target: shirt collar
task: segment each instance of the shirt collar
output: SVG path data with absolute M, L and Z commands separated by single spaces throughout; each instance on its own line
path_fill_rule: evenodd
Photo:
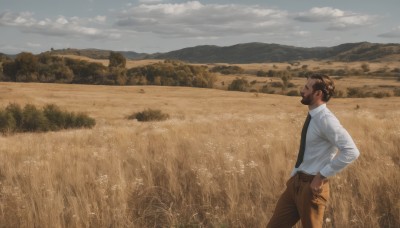
M 313 109 L 309 111 L 309 113 L 311 116 L 312 117 L 313 117 L 321 111 L 326 108 L 326 103 L 325 103 L 321 105 L 316 108 Z

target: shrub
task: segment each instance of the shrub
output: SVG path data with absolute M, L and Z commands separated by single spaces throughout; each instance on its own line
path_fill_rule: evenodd
M 392 96 L 387 92 L 377 92 L 372 95 L 376 98 L 380 98 L 389 97 Z
M 400 68 L 395 68 L 391 70 L 391 72 L 396 73 L 400 73 Z
M 300 93 L 296 90 L 292 90 L 290 91 L 285 95 L 290 96 L 300 96 Z
M 283 83 L 281 82 L 273 82 L 269 83 L 271 87 L 278 88 L 282 88 L 283 87 Z
M 400 88 L 396 88 L 393 92 L 394 96 L 400 96 Z
M 335 98 L 343 98 L 344 96 L 344 92 L 341 90 L 335 90 L 334 95 Z
M 77 113 L 75 119 L 76 121 L 74 125 L 75 128 L 90 128 L 94 126 L 95 126 L 95 119 L 88 117 L 86 114 L 82 113 Z
M 72 112 L 61 111 L 60 108 L 52 104 L 47 105 L 41 109 L 37 109 L 34 105 L 28 104 L 22 109 L 18 104 L 9 104 L 6 108 L 0 111 L 0 132 L 4 134 L 6 133 L 21 132 L 38 132 L 53 131 L 70 128 L 92 128 L 95 124 L 95 120 L 83 113 L 76 114 Z
M 143 110 L 145 111 L 135 113 L 128 117 L 128 119 L 136 119 L 139 121 L 145 122 L 154 121 L 161 121 L 165 120 L 169 118 L 169 115 L 164 113 L 161 112 L 163 111 L 156 109 L 146 109 L 148 110 Z
M 290 88 L 296 87 L 296 85 L 294 83 L 290 82 L 288 82 L 287 87 Z
M 58 130 L 66 127 L 66 116 L 59 108 L 59 107 L 53 104 L 49 104 L 44 107 L 43 110 L 45 116 L 51 124 L 50 125 L 50 130 Z
M 10 132 L 14 132 L 16 127 L 16 122 L 14 118 L 11 113 L 3 110 L 0 110 L 0 132 L 4 134 Z
M 41 111 L 37 109 L 34 105 L 29 104 L 24 107 L 22 114 L 22 123 L 21 130 L 25 132 L 30 132 L 45 131 L 49 130 L 48 125 L 48 121 L 47 119 Z
M 216 76 L 208 71 L 207 67 L 203 66 L 195 66 L 186 64 L 182 62 L 176 61 L 166 60 L 162 63 L 157 63 L 140 67 L 132 68 L 126 71 L 127 80 L 127 84 L 136 85 L 151 85 L 174 86 L 182 86 L 197 87 L 212 88 L 217 79 Z
M 370 68 L 368 64 L 364 63 L 361 65 L 361 70 L 362 68 L 363 72 L 367 72 L 370 71 Z
M 64 112 L 65 124 L 65 128 L 91 128 L 96 125 L 95 119 L 94 119 L 90 117 L 85 114 L 81 113 L 76 114 L 72 112 L 66 112 L 65 114 Z
M 262 93 L 273 94 L 275 93 L 275 91 L 270 89 L 268 85 L 269 84 L 265 85 L 258 91 Z
M 211 72 L 219 72 L 219 73 L 227 75 L 232 74 L 240 74 L 244 72 L 244 69 L 238 66 L 226 66 L 222 65 L 220 66 L 216 66 L 210 69 Z
M 366 97 L 366 95 L 362 90 L 361 88 L 350 87 L 348 88 L 347 89 L 347 97 L 353 98 L 357 98 Z
M 228 90 L 233 91 L 247 91 L 247 90 L 249 86 L 249 84 L 247 80 L 243 78 L 240 79 L 238 78 L 232 81 L 232 83 L 228 86 Z
M 256 76 L 259 77 L 266 77 L 268 74 L 269 73 L 262 70 L 258 70 L 260 71 L 257 71 Z
M 5 111 L 11 114 L 13 117 L 16 123 L 16 128 L 21 128 L 22 126 L 22 122 L 23 116 L 22 109 L 18 104 L 14 103 L 10 103 L 6 108 Z

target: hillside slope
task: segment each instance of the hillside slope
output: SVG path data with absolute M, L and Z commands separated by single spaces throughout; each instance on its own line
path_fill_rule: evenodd
M 317 47 L 309 48 L 290 46 L 277 44 L 257 43 L 246 43 L 223 47 L 211 45 L 204 45 L 185 48 L 164 53 L 147 54 L 143 53 L 116 51 L 122 54 L 128 59 L 174 59 L 194 63 L 252 63 L 281 62 L 307 60 L 313 59 L 318 60 L 355 61 L 369 61 L 396 60 L 400 60 L 400 44 L 393 43 L 383 44 L 361 42 L 359 43 L 347 43 L 331 47 Z M 87 49 L 69 49 L 51 50 L 51 54 L 84 56 L 96 59 L 108 59 L 111 50 Z
M 323 60 L 327 59 L 341 61 L 377 61 L 389 55 L 396 55 L 393 57 L 400 59 L 400 44 L 376 44 L 365 42 L 360 43 L 349 43 L 331 47 L 325 47 L 305 48 L 275 44 L 253 43 L 239 44 L 227 47 L 209 46 L 200 46 L 188 48 L 160 54 L 150 55 L 151 58 L 168 59 L 176 59 L 190 62 L 207 63 L 215 62 L 232 63 L 251 63 L 274 62 L 294 61 L 310 59 Z

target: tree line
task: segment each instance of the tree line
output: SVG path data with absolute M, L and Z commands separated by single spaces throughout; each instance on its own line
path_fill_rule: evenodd
M 209 72 L 207 66 L 197 66 L 189 65 L 179 61 L 168 60 L 150 65 L 127 69 L 125 57 L 121 53 L 111 52 L 109 59 L 109 63 L 108 67 L 102 64 L 52 55 L 49 53 L 44 53 L 37 55 L 26 52 L 18 54 L 14 60 L 10 59 L 1 59 L 0 77 L 0 81 L 25 82 L 60 83 L 83 84 L 110 85 L 155 85 L 178 86 L 203 87 L 211 88 L 216 80 L 216 76 Z

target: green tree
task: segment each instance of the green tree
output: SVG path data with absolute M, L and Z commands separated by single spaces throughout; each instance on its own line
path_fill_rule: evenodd
M 115 52 L 110 52 L 109 61 L 109 68 L 117 67 L 120 68 L 125 68 L 126 64 L 126 59 L 121 53 Z
M 7 61 L 2 64 L 4 76 L 10 80 L 12 81 L 16 81 L 17 67 L 14 61 Z
M 14 61 L 16 65 L 15 66 L 17 71 L 15 77 L 16 81 L 29 82 L 33 81 L 37 81 L 38 77 L 38 69 L 39 65 L 37 57 L 31 53 L 26 52 L 22 52 L 16 57 L 15 61 Z

